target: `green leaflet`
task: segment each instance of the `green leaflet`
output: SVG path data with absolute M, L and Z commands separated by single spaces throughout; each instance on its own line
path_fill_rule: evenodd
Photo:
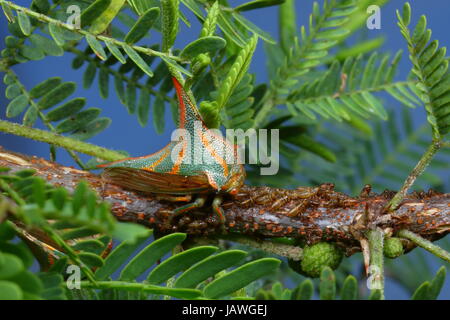
M 311 279 L 305 279 L 292 293 L 291 299 L 294 300 L 311 300 L 313 296 L 314 292 L 314 285 Z
M 100 70 L 98 80 L 98 84 L 100 91 L 100 96 L 105 99 L 108 97 L 109 91 L 109 70 L 106 68 L 100 68 Z
M 86 125 L 74 132 L 71 136 L 72 137 L 79 140 L 86 140 L 96 135 L 106 129 L 111 123 L 111 119 L 105 117 L 101 117 L 94 120 L 90 122 Z
M 66 82 L 59 85 L 55 88 L 45 94 L 38 103 L 39 108 L 43 110 L 51 107 L 61 102 L 74 93 L 76 86 L 75 82 Z
M 430 288 L 429 291 L 429 298 L 432 299 L 437 299 L 444 285 L 446 277 L 446 269 L 443 265 L 437 272 L 434 278 L 431 282 Z
M 220 11 L 218 16 L 217 23 L 219 27 L 222 31 L 226 37 L 227 41 L 229 38 L 237 47 L 242 48 L 243 48 L 248 41 L 247 42 L 246 36 L 242 34 L 238 28 L 229 21 L 231 21 L 230 14 Z
M 60 133 L 78 130 L 98 117 L 102 109 L 96 108 L 90 108 L 76 114 L 68 119 L 67 119 L 62 122 L 56 127 L 56 131 Z
M 30 108 L 29 107 L 25 114 L 22 123 L 23 121 L 23 125 L 31 127 L 34 124 L 38 117 L 38 112 L 37 108 L 33 107 Z
M 436 274 L 434 278 L 431 282 L 427 281 L 423 283 L 416 289 L 411 298 L 413 300 L 436 300 L 444 284 L 446 276 L 446 269 L 442 266 Z
M 169 69 L 175 70 L 180 72 L 183 73 L 189 77 L 191 77 L 193 76 L 191 72 L 182 67 L 176 62 L 175 61 L 164 56 L 159 57 L 164 61 Z
M 47 119 L 50 121 L 58 121 L 69 117 L 81 110 L 85 105 L 86 103 L 86 99 L 84 98 L 75 98 L 52 110 L 46 114 Z
M 28 105 L 29 103 L 28 98 L 23 94 L 14 98 L 8 105 L 6 109 L 6 116 L 10 118 L 15 117 L 22 113 Z
M 79 227 L 77 228 L 73 228 L 67 231 L 65 231 L 61 232 L 61 235 L 62 239 L 67 240 L 72 240 L 85 237 L 90 237 L 96 235 L 98 232 L 88 227 Z M 86 214 L 80 210 L 77 210 L 73 209 L 74 215 L 77 216 L 81 213 L 82 215 Z M 76 218 L 78 217 L 73 217 Z
M 135 241 L 137 238 L 148 235 L 148 228 L 144 227 L 145 226 L 135 224 L 133 223 L 128 223 L 122 222 L 117 224 L 112 233 L 113 238 L 115 238 L 122 241 Z
M 104 263 L 103 259 L 101 259 L 98 255 L 91 253 L 87 252 L 83 252 L 78 254 L 80 260 L 90 268 L 92 268 L 101 267 Z
M 207 298 L 219 298 L 230 294 L 235 291 L 244 287 L 255 280 L 271 273 L 277 268 L 281 262 L 277 259 L 269 258 L 263 258 L 246 264 L 222 276 L 208 284 L 203 290 L 204 294 Z
M 32 9 L 40 13 L 47 14 L 50 9 L 50 4 L 48 0 L 33 0 L 31 6 Z
M 50 24 L 49 22 L 49 30 L 50 34 L 58 46 L 63 46 L 65 42 L 65 40 L 62 28 L 55 23 L 51 22 Z
M 134 113 L 136 109 L 136 89 L 135 85 L 131 84 L 128 84 L 126 88 L 126 93 L 125 104 L 127 107 L 129 114 L 134 114 Z
M 95 64 L 96 63 L 90 62 L 87 67 L 83 75 L 83 88 L 87 89 L 91 87 L 97 71 L 97 68 Z
M 23 294 L 18 285 L 12 282 L 8 281 L 0 280 L 0 299 L 5 300 L 20 300 L 23 298 Z
M 115 77 L 114 80 L 114 87 L 116 92 L 119 99 L 122 104 L 125 104 L 125 93 L 124 86 L 122 81 L 123 80 L 118 77 Z
M 164 120 L 165 108 L 165 104 L 163 99 L 158 95 L 155 100 L 153 107 L 153 123 L 155 130 L 158 134 L 160 134 L 164 132 L 164 125 L 165 121 Z
M 280 137 L 284 140 L 297 146 L 301 148 L 309 151 L 317 155 L 330 162 L 337 162 L 337 155 L 323 144 L 318 142 L 313 139 L 308 135 L 303 133 L 295 134 L 299 129 L 293 130 L 289 130 L 289 127 L 286 126 L 280 129 Z
M 205 53 L 209 53 L 213 54 L 217 51 L 221 50 L 226 46 L 226 42 L 223 38 L 215 36 L 206 36 L 208 37 L 203 37 L 194 41 L 190 43 L 184 48 L 180 54 L 180 57 L 187 60 L 191 60 L 196 57 L 200 54 Z
M 89 45 L 96 55 L 102 60 L 106 60 L 107 58 L 106 54 L 102 45 L 101 44 L 94 36 L 90 35 L 86 35 L 85 37 Z
M 137 42 L 141 39 L 147 34 L 154 24 L 159 16 L 160 10 L 157 6 L 149 9 L 141 16 L 128 33 L 125 38 L 125 42 L 130 43 L 128 44 L 133 44 Z
M 145 127 L 148 121 L 150 108 L 150 94 L 148 90 L 144 88 L 144 89 L 141 90 L 138 104 L 138 108 L 137 112 L 139 124 L 143 127 Z
M 48 38 L 42 36 L 38 34 L 34 34 L 29 37 L 29 38 L 32 44 L 34 45 L 45 53 L 49 55 L 56 56 L 61 56 L 64 54 L 64 50 L 59 46 L 58 46 L 56 42 Z
M 158 284 L 162 283 L 166 281 L 171 277 L 175 275 L 179 272 L 184 270 L 188 268 L 197 262 L 202 260 L 209 256 L 218 250 L 218 247 L 206 246 L 202 246 L 200 247 L 192 248 L 177 254 L 169 258 L 163 262 L 153 269 L 147 278 L 147 281 L 151 284 Z
M 286 1 L 284 0 L 254 0 L 256 1 L 251 1 L 240 5 L 234 8 L 235 11 L 245 11 L 257 9 L 282 4 Z
M 53 300 L 61 300 L 65 298 L 65 295 L 63 289 L 64 281 L 63 277 L 55 272 L 48 272 L 44 273 L 39 273 L 38 276 L 41 281 L 43 285 L 43 291 L 41 295 L 44 299 Z
M 336 281 L 334 272 L 329 267 L 325 267 L 322 271 L 320 277 L 320 299 L 323 300 L 333 300 L 335 299 L 336 289 Z
M 161 0 L 162 29 L 163 39 L 163 43 L 162 48 L 164 52 L 167 52 L 173 45 L 175 41 L 178 31 L 178 27 L 179 11 L 178 13 L 179 0 Z
M 84 28 L 91 25 L 94 21 L 102 15 L 102 13 L 106 11 L 110 4 L 111 4 L 112 0 L 96 0 L 85 10 L 82 13 L 80 19 L 81 17 L 81 27 Z
M 186 234 L 174 233 L 154 241 L 144 249 L 137 255 L 125 266 L 120 275 L 120 280 L 133 280 L 135 279 L 151 266 L 159 259 L 176 246 L 186 239 Z
M 105 245 L 100 241 L 95 239 L 91 239 L 87 240 L 82 240 L 75 243 L 72 247 L 75 250 L 86 251 L 95 253 L 99 254 L 105 249 Z
M 357 281 L 355 277 L 351 275 L 349 275 L 345 280 L 342 287 L 340 296 L 342 300 L 356 300 L 358 295 L 358 288 Z
M 29 17 L 23 12 L 22 11 L 18 11 L 17 14 L 18 18 L 18 22 L 21 30 L 24 35 L 29 36 L 31 33 L 31 25 Z
M 183 273 L 178 277 L 174 284 L 175 287 L 184 288 L 194 288 L 200 283 L 210 277 L 214 276 L 219 272 L 227 268 L 237 264 L 244 259 L 247 254 L 245 251 L 237 250 L 227 250 L 227 251 L 211 256 L 203 260 L 192 266 Z
M 1 6 L 2 6 L 2 10 L 6 17 L 9 23 L 14 23 L 15 19 L 12 9 L 8 6 L 6 4 L 2 3 Z
M 153 73 L 149 66 L 147 64 L 142 58 L 131 46 L 125 45 L 123 47 L 129 58 L 143 71 L 150 77 L 152 77 Z
M 0 280 L 3 280 L 11 278 L 17 275 L 24 270 L 24 267 L 22 262 L 19 258 L 12 254 L 6 253 L 0 253 L 0 258 L 2 262 L 0 266 Z
M 128 0 L 129 3 L 132 7 L 137 13 L 137 14 L 141 16 L 142 15 L 149 9 L 156 6 L 159 6 L 159 0 Z
M 251 32 L 257 35 L 265 41 L 272 44 L 276 44 L 276 42 L 269 33 L 264 31 L 244 17 L 242 15 L 238 14 L 233 14 L 233 16 L 236 20 L 238 22 L 246 29 Z
M 13 99 L 20 95 L 21 94 L 21 90 L 19 85 L 17 84 L 13 84 L 11 85 L 10 85 L 6 88 L 5 95 L 7 99 Z
M 105 280 L 114 272 L 124 263 L 128 260 L 132 253 L 133 253 L 150 237 L 151 233 L 149 231 L 147 235 L 139 238 L 135 242 L 125 241 L 119 244 L 107 257 L 105 261 L 104 265 L 95 272 L 96 278 L 100 280 Z
M 25 58 L 30 60 L 34 60 L 36 61 L 45 58 L 45 54 L 44 53 L 40 48 L 32 47 L 27 45 L 23 45 L 19 50 L 20 54 Z
M 126 63 L 126 59 L 125 58 L 118 47 L 111 41 L 107 40 L 109 41 L 105 41 L 105 43 L 108 49 L 111 53 L 120 63 L 124 64 Z
M 115 17 L 121 9 L 125 2 L 125 0 L 111 0 L 109 6 L 102 12 L 97 12 L 100 13 L 91 24 L 89 31 L 94 34 L 98 34 L 104 31 Z M 98 0 L 101 1 L 103 0 Z
M 280 5 L 279 10 L 279 32 L 280 44 L 286 54 L 288 54 L 291 46 L 292 41 L 295 41 L 295 37 L 297 33 L 297 31 L 295 0 L 287 0 L 282 4 Z

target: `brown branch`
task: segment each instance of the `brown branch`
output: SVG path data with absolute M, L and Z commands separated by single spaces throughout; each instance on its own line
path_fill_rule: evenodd
M 245 235 L 257 241 L 264 238 L 289 237 L 301 239 L 311 244 L 322 240 L 335 242 L 346 250 L 348 255 L 360 250 L 360 241 L 368 230 L 378 227 L 387 233 L 394 233 L 400 230 L 408 230 L 432 241 L 439 239 L 450 231 L 450 194 L 443 194 L 432 191 L 408 194 L 396 210 L 389 214 L 384 211 L 385 206 L 396 192 L 386 191 L 381 194 L 372 194 L 367 185 L 358 197 L 351 197 L 333 190 L 333 185 L 326 184 L 313 188 L 300 188 L 291 190 L 262 187 L 244 186 L 236 197 L 224 199 L 223 207 L 226 221 L 224 231 L 220 228 L 218 220 L 208 207 L 203 208 L 171 221 L 171 210 L 185 203 L 175 203 L 157 199 L 155 196 L 129 191 L 106 182 L 98 175 L 53 163 L 39 158 L 26 156 L 0 149 L 0 167 L 9 167 L 12 172 L 25 169 L 35 169 L 37 175 L 46 179 L 48 183 L 72 190 L 80 180 L 86 180 L 99 195 L 103 199 L 111 204 L 112 212 L 118 220 L 136 222 L 152 228 L 161 233 L 179 232 L 210 237 L 223 236 L 222 232 Z M 412 242 L 408 249 L 413 247 Z

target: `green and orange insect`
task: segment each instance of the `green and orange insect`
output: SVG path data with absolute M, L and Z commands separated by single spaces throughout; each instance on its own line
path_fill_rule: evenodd
M 186 134 L 180 134 L 178 141 L 171 141 L 166 147 L 155 153 L 143 157 L 128 158 L 98 166 L 105 169 L 102 175 L 105 179 L 129 189 L 149 193 L 159 194 L 160 198 L 173 201 L 185 201 L 189 203 L 175 210 L 174 215 L 178 215 L 204 205 L 210 193 L 215 195 L 212 204 L 213 209 L 223 224 L 224 217 L 221 205 L 223 194 L 237 194 L 245 179 L 245 173 L 244 166 L 240 163 L 236 146 L 231 143 L 219 133 L 208 130 L 197 109 L 177 79 L 172 77 L 179 103 L 179 128 Z M 190 202 L 196 194 L 197 196 L 194 202 Z

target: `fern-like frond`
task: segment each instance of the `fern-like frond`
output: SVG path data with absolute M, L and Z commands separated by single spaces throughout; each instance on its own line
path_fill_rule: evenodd
M 415 129 L 412 123 L 412 115 L 408 108 L 395 113 L 391 111 L 388 122 L 377 122 L 373 127 L 373 138 L 362 137 L 355 131 L 349 128 L 343 131 L 343 126 L 338 129 L 333 126 L 329 128 L 323 128 L 320 135 L 325 141 L 325 145 L 339 155 L 339 163 L 326 163 L 306 154 L 302 161 L 305 169 L 301 172 L 313 182 L 324 181 L 335 182 L 341 190 L 358 194 L 364 184 L 371 184 L 376 191 L 380 192 L 386 189 L 397 190 L 402 184 L 405 177 L 429 145 L 429 131 L 425 125 Z M 442 181 L 439 177 L 439 172 L 444 172 L 449 169 L 448 153 L 443 152 L 430 163 L 430 170 L 424 173 L 417 181 L 417 188 L 425 189 L 429 186 L 439 187 Z M 332 146 L 340 146 L 337 150 Z M 321 168 L 319 173 L 319 169 L 312 169 L 317 167 Z
M 351 122 L 354 115 L 368 119 L 375 116 L 387 121 L 387 113 L 381 101 L 373 94 L 377 92 L 386 92 L 398 101 L 409 107 L 414 108 L 420 102 L 415 95 L 415 81 L 393 82 L 401 54 L 400 50 L 389 63 L 389 55 L 379 57 L 377 53 L 372 53 L 365 63 L 361 55 L 356 58 L 346 58 L 341 67 L 338 61 L 333 62 L 324 75 L 311 82 L 306 81 L 286 98 L 287 109 L 296 117 L 300 112 L 314 120 L 318 114 L 326 118 L 333 118 L 338 121 L 345 120 Z
M 316 290 L 320 300 L 333 300 L 337 299 L 346 300 L 354 300 L 361 299 L 361 293 L 359 288 L 362 284 L 353 276 L 349 275 L 341 282 L 336 280 L 335 274 L 330 268 L 323 268 L 318 285 Z M 279 282 L 274 282 L 270 288 L 257 290 L 256 298 L 262 300 L 311 300 L 315 292 L 315 284 L 309 279 L 305 279 L 298 286 L 293 289 L 287 289 Z M 437 299 L 443 287 L 446 276 L 446 269 L 443 265 L 436 273 L 431 281 L 422 280 L 414 287 L 415 291 L 411 296 L 411 300 L 433 300 Z M 375 299 L 378 300 L 380 297 L 372 293 L 365 298 L 371 300 Z M 434 276 L 431 274 L 423 277 L 426 279 Z
M 117 222 L 111 214 L 107 204 L 98 200 L 95 194 L 86 183 L 80 183 L 70 195 L 67 190 L 46 184 L 42 178 L 34 176 L 31 170 L 0 175 L 0 189 L 13 199 L 19 209 L 15 209 L 15 217 L 23 224 L 13 225 L 16 233 L 26 241 L 41 255 L 43 264 L 53 272 L 64 273 L 69 262 L 79 265 L 91 281 L 82 281 L 82 290 L 79 294 L 94 294 L 91 289 L 100 290 L 99 295 L 105 297 L 114 293 L 121 298 L 124 292 L 138 292 L 148 298 L 148 294 L 163 295 L 186 299 L 204 297 L 213 299 L 226 297 L 277 269 L 280 261 L 273 258 L 263 258 L 241 264 L 247 253 L 240 250 L 228 250 L 215 254 L 219 248 L 212 246 L 199 246 L 176 253 L 154 267 L 157 262 L 182 243 L 186 238 L 186 234 L 175 233 L 156 239 L 135 253 L 150 238 L 149 230 L 139 225 Z M 109 255 L 110 236 L 123 241 Z M 58 260 L 53 266 L 48 265 L 47 254 Z M 120 274 L 117 280 L 107 281 L 119 268 Z M 151 269 L 144 282 L 139 282 L 145 272 Z M 163 286 L 171 281 L 174 287 Z M 226 270 L 234 266 L 234 270 Z M 212 281 L 208 281 L 212 277 L 216 278 Z
M 446 57 L 446 47 L 439 48 L 438 40 L 430 41 L 431 35 L 431 30 L 427 28 L 427 22 L 426 17 L 422 14 L 411 36 L 408 26 L 411 18 L 411 9 L 409 3 L 405 3 L 402 14 L 397 10 L 398 23 L 402 34 L 407 41 L 411 60 L 413 64 L 412 72 L 418 79 L 417 89 L 420 97 L 424 103 L 427 114 L 427 119 L 433 129 L 433 135 L 435 139 L 439 139 L 450 131 L 450 74 L 448 71 L 448 61 Z

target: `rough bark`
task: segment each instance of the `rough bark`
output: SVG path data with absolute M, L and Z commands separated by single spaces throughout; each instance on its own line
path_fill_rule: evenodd
M 369 186 L 365 186 L 358 197 L 351 197 L 333 190 L 333 184 L 326 184 L 313 188 L 284 189 L 244 186 L 236 197 L 225 197 L 223 206 L 226 222 L 224 228 L 220 227 L 218 220 L 208 206 L 173 219 L 171 213 L 175 207 L 185 204 L 159 200 L 157 196 L 130 191 L 109 183 L 96 174 L 67 167 L 38 158 L 23 155 L 0 149 L 0 167 L 9 167 L 12 172 L 25 169 L 34 169 L 38 175 L 46 179 L 48 183 L 72 190 L 81 179 L 87 181 L 100 197 L 111 204 L 112 212 L 119 221 L 131 221 L 145 225 L 163 233 L 177 232 L 214 237 L 228 233 L 246 235 L 255 239 L 282 237 L 298 238 L 310 244 L 323 240 L 335 242 L 346 250 L 348 255 L 360 250 L 360 240 L 367 230 L 379 227 L 387 233 L 394 233 L 402 229 L 406 229 L 433 241 L 445 236 L 450 231 L 450 193 L 443 194 L 432 191 L 409 194 L 392 214 L 387 214 L 383 209 L 395 193 L 387 190 L 381 194 L 372 194 Z M 411 242 L 408 249 L 414 247 Z

